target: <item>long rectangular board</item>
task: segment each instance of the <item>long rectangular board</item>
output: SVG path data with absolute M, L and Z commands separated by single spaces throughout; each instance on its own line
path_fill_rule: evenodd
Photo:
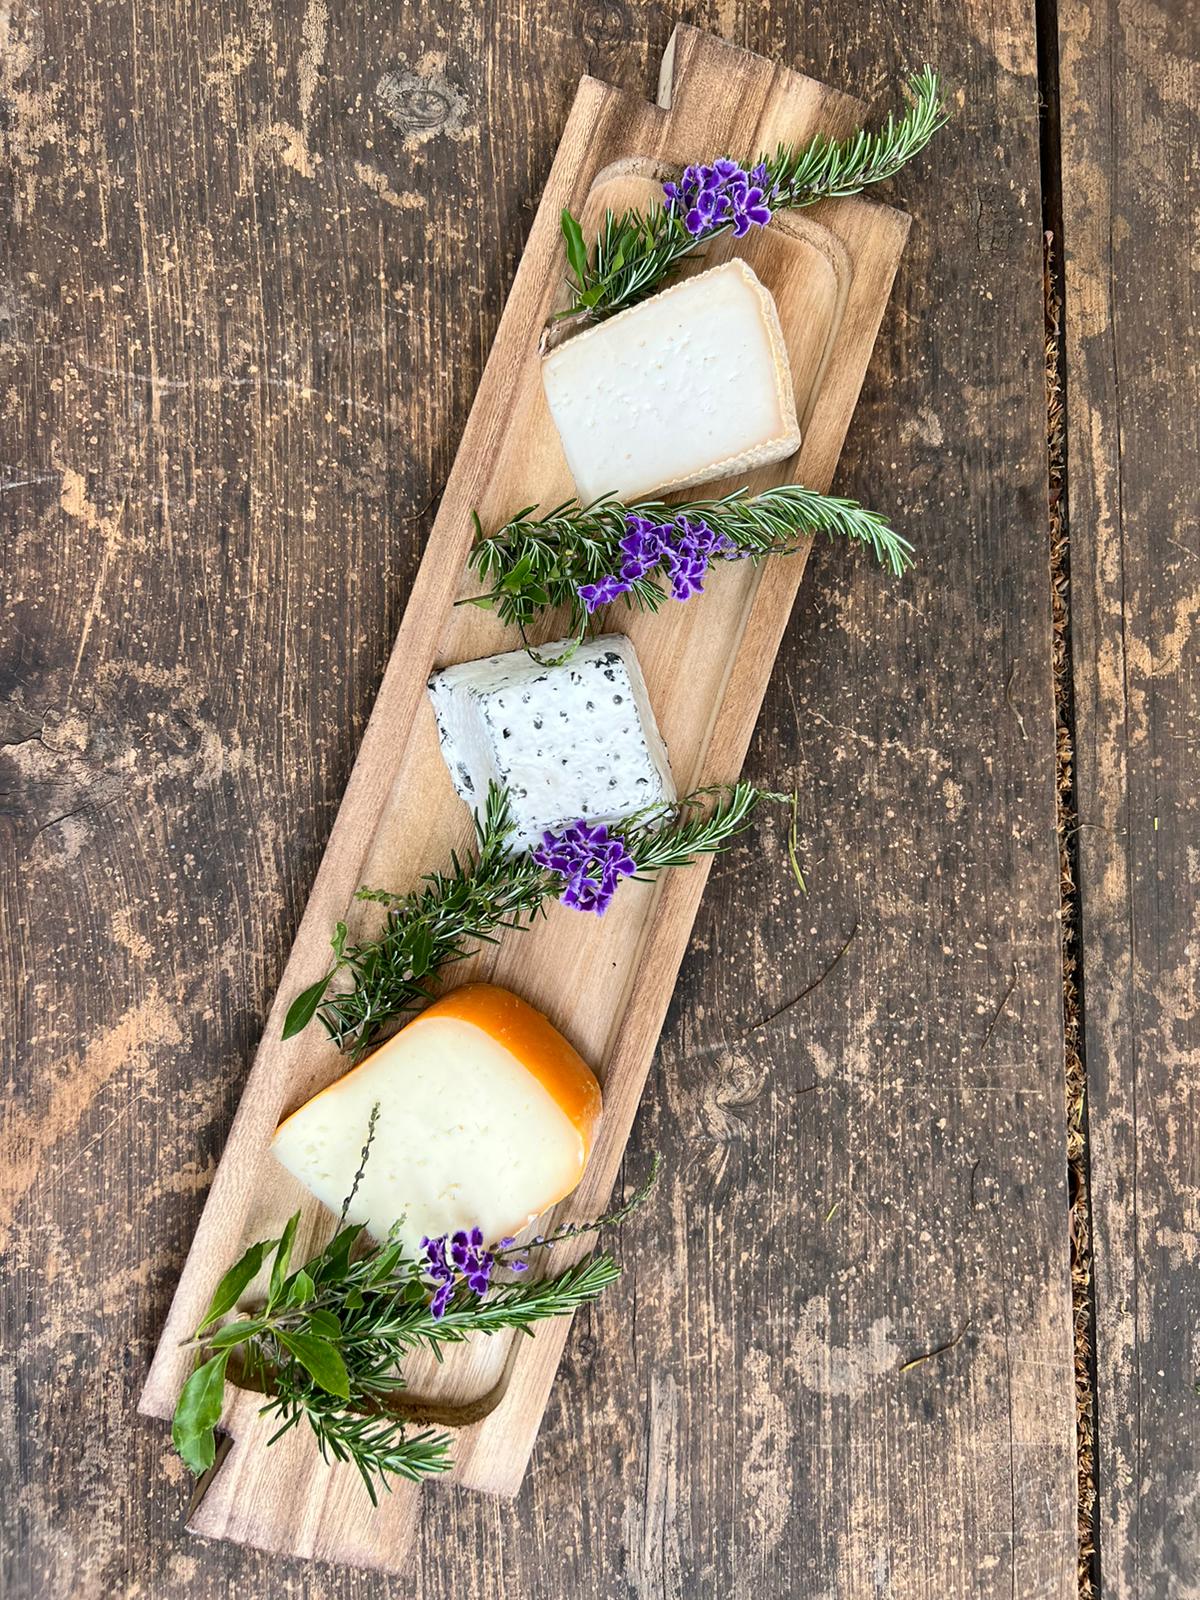
M 285 1045 L 279 1036 L 288 1001 L 329 964 L 328 935 L 338 918 L 362 929 L 369 914 L 351 898 L 361 882 L 404 890 L 470 838 L 471 820 L 451 789 L 424 689 L 431 669 L 515 645 L 492 615 L 453 603 L 475 591 L 466 567 L 474 508 L 488 527 L 530 502 L 554 503 L 571 493 L 570 478 L 542 397 L 537 357 L 538 334 L 563 299 L 559 212 L 569 204 L 591 232 L 604 209 L 653 199 L 665 169 L 728 152 L 747 156 L 822 131 L 841 136 L 861 122 L 860 104 L 813 81 L 681 25 L 664 55 L 657 106 L 583 78 L 511 292 L 341 810 L 310 899 L 142 1396 L 143 1412 L 168 1419 L 191 1360 L 180 1344 L 201 1317 L 216 1280 L 249 1240 L 270 1235 L 297 1206 L 303 1210 L 298 1249 L 319 1243 L 330 1220 L 271 1159 L 268 1141 L 279 1119 L 347 1067 L 317 1027 Z M 545 1010 L 596 1068 L 606 1095 L 603 1128 L 582 1184 L 560 1213 L 581 1216 L 603 1208 L 611 1192 L 705 882 L 703 864 L 648 885 L 626 885 L 603 923 L 554 907 L 545 922 L 456 969 L 455 980 L 484 975 L 511 987 Z M 909 220 L 898 211 L 855 197 L 787 216 L 735 246 L 777 297 L 805 439 L 796 458 L 745 479 L 755 491 L 785 480 L 829 488 L 902 251 Z M 733 780 L 739 771 L 804 567 L 803 555 L 763 565 L 732 564 L 711 577 L 704 597 L 649 619 L 614 609 L 609 622 L 633 636 L 680 789 Z M 417 1525 L 421 1490 L 402 1485 L 374 1512 L 352 1467 L 327 1467 L 299 1429 L 267 1453 L 258 1395 L 230 1389 L 222 1426 L 233 1441 L 196 1497 L 190 1528 L 277 1551 L 398 1571 Z M 454 1428 L 455 1482 L 492 1493 L 516 1493 L 538 1430 L 570 1323 L 543 1324 L 536 1339 L 480 1340 L 440 1368 L 410 1363 L 413 1408 Z M 709 247 L 707 266 L 735 251 L 730 240 Z M 542 637 L 562 630 L 551 617 Z

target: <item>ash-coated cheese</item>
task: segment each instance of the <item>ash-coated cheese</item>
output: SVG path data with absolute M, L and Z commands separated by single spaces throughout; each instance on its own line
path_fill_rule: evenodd
M 584 641 L 563 664 L 542 666 L 522 650 L 454 666 L 435 673 L 428 683 L 443 752 L 458 794 L 477 812 L 482 810 L 490 781 L 508 789 L 514 825 L 513 851 L 527 849 L 540 842 L 541 834 L 582 817 L 612 822 L 676 795 L 669 764 L 633 645 L 626 636 L 611 634 Z M 567 649 L 570 640 L 544 646 L 547 659 Z
M 786 348 L 773 298 L 745 262 L 733 260 L 681 282 L 564 343 L 542 361 L 543 388 L 580 498 L 585 504 L 607 493 L 626 500 L 685 488 L 784 459 L 799 447 L 800 437 Z
M 473 983 L 447 993 L 354 1069 L 295 1111 L 279 1126 L 272 1143 L 273 1155 L 329 1209 L 336 1213 L 353 1187 L 374 1106 L 378 1108 L 374 1139 L 347 1217 L 381 1240 L 399 1223 L 399 1235 L 414 1253 L 421 1239 L 479 1225 L 488 1244 L 517 1231 L 576 1187 L 584 1171 L 601 1113 L 601 1090 L 589 1067 L 549 1020 L 517 995 L 488 983 Z

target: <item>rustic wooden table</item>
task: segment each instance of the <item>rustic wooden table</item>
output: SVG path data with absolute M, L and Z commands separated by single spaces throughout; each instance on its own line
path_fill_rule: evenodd
M 574 1333 L 522 1496 L 515 1504 L 435 1489 L 411 1581 L 305 1565 L 185 1536 L 186 1483 L 162 1427 L 134 1416 L 138 1391 L 358 740 L 579 73 L 648 92 L 676 13 L 660 5 L 447 0 L 426 4 L 18 0 L 0 10 L 4 247 L 0 261 L 0 827 L 6 1110 L 0 1154 L 5 1290 L 3 1551 L 7 1594 L 26 1597 L 418 1594 L 455 1600 L 645 1595 L 1058 1600 L 1076 1594 L 1078 1545 L 1098 1544 L 1101 1593 L 1126 1600 L 1200 1595 L 1197 954 L 1200 553 L 1196 545 L 1195 22 L 1184 0 L 968 4 L 698 4 L 686 19 L 864 95 L 933 60 L 952 87 L 955 122 L 898 189 L 917 219 L 838 482 L 896 519 L 920 547 L 918 573 L 897 585 L 841 548 L 815 549 L 747 767 L 755 780 L 799 787 L 808 900 L 781 912 L 773 862 L 748 849 L 716 866 L 631 1148 L 668 1153 L 668 1176 L 620 1251 L 630 1271 Z M 1065 496 L 1047 450 L 1043 230 L 1064 264 Z M 1066 916 L 1090 1101 L 1068 1166 L 1061 929 Z M 1077 1537 L 1077 1405 L 1095 1439 L 1097 1504 Z M 1054 651 L 1052 539 L 1069 555 L 1069 624 Z M 1094 1344 L 1096 1364 L 1076 1392 L 1075 1354 Z

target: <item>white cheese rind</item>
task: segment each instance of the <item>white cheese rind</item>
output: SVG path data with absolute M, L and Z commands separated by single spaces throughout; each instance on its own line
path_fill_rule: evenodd
M 507 787 L 515 828 L 511 848 L 518 852 L 539 843 L 542 833 L 583 817 L 613 822 L 651 805 L 676 798 L 668 760 L 632 642 L 623 635 L 605 635 L 586 641 L 561 666 L 542 666 L 522 650 L 450 667 L 434 674 L 429 683 L 443 754 L 458 794 L 476 811 L 482 810 L 490 781 Z M 545 646 L 548 658 L 566 649 L 570 640 Z
M 571 338 L 542 361 L 545 395 L 582 502 L 610 493 L 625 500 L 689 487 L 784 459 L 799 447 L 800 437 L 787 353 L 773 298 L 746 263 L 735 259 L 675 285 L 594 328 Z
M 431 1016 L 412 1023 L 384 1049 L 289 1117 L 276 1133 L 271 1149 L 281 1164 L 335 1214 L 353 1186 L 373 1106 L 380 1107 L 370 1154 L 348 1215 L 349 1221 L 365 1223 L 373 1238 L 382 1239 L 402 1217 L 399 1236 L 414 1253 L 423 1235 L 433 1237 L 478 1224 L 489 1243 L 516 1232 L 578 1184 L 587 1155 L 582 1133 L 539 1080 L 503 1044 L 469 1022 L 450 1016 Z

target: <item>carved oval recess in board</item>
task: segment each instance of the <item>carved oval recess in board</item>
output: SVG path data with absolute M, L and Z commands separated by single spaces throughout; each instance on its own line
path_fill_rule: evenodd
M 788 350 L 798 417 L 802 431 L 807 430 L 838 330 L 853 278 L 852 262 L 842 239 L 816 219 L 803 213 L 782 213 L 773 218 L 770 229 L 754 229 L 741 241 L 724 234 L 683 262 L 670 281 L 695 274 L 735 256 L 746 261 L 775 298 Z M 585 238 L 595 237 L 607 210 L 644 209 L 662 203 L 661 183 L 679 175 L 679 169 L 649 157 L 630 157 L 607 165 L 597 174 L 583 207 L 581 222 Z M 569 298 L 565 284 L 555 304 L 555 311 L 565 309 Z

